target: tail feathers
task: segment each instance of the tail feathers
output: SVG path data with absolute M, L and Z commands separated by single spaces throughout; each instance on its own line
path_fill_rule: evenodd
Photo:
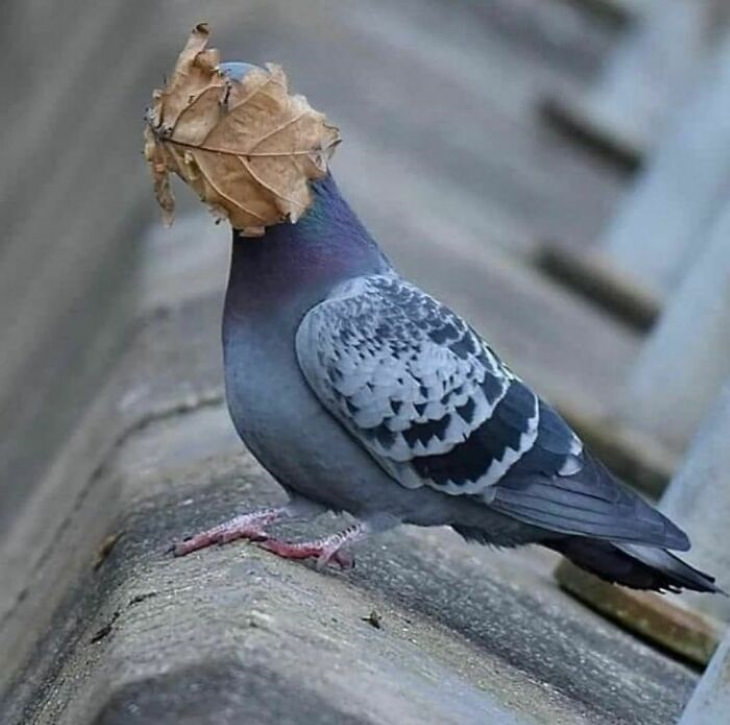
M 624 585 L 635 589 L 678 592 L 684 589 L 701 592 L 723 592 L 715 584 L 714 578 L 690 566 L 673 554 L 663 549 L 633 544 L 621 543 L 578 537 L 570 537 L 546 544 L 561 553 L 579 567 L 583 568 L 610 582 Z

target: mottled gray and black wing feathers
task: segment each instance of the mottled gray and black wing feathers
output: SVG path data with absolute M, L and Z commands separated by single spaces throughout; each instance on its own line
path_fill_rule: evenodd
M 303 374 L 321 401 L 392 477 L 405 487 L 430 486 L 447 494 L 477 496 L 487 504 L 521 521 L 563 533 L 598 536 L 684 549 L 687 538 L 633 494 L 620 487 L 600 465 L 584 453 L 581 442 L 561 417 L 516 377 L 462 319 L 421 290 L 394 275 L 375 275 L 347 281 L 306 314 L 296 335 L 296 352 Z
M 512 384 L 517 380 L 470 328 L 459 317 L 416 288 L 395 277 L 380 275 L 354 279 L 334 291 L 328 299 L 308 312 L 298 330 L 296 344 L 298 358 L 305 377 L 323 402 L 401 484 L 407 487 L 433 486 L 452 494 L 478 494 L 488 489 L 533 441 L 537 433 L 537 400 L 522 386 Z

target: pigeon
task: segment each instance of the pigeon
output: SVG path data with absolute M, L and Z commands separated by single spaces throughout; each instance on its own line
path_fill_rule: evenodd
M 557 412 L 504 363 L 479 334 L 455 312 L 398 274 L 340 193 L 330 172 L 310 184 L 314 202 L 298 222 L 269 226 L 261 238 L 247 238 L 233 230 L 231 266 L 222 320 L 226 398 L 234 427 L 249 450 L 289 494 L 288 504 L 248 512 L 173 545 L 177 557 L 216 543 L 248 538 L 281 557 L 352 566 L 351 544 L 402 523 L 424 526 L 449 526 L 467 540 L 504 548 L 536 543 L 560 553 L 577 565 L 608 581 L 639 589 L 718 592 L 714 579 L 690 566 L 670 552 L 690 549 L 687 534 L 612 475 Z M 356 522 L 340 532 L 311 541 L 286 541 L 269 534 L 270 525 L 291 517 L 309 518 L 324 510 L 348 513 Z M 231 62 L 220 67 L 238 79 L 253 66 Z

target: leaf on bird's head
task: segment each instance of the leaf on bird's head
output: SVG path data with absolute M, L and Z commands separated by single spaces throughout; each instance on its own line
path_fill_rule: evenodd
M 169 174 L 174 172 L 190 185 L 218 218 L 225 218 L 245 236 L 261 236 L 266 226 L 288 221 L 295 222 L 310 205 L 312 198 L 308 181 L 326 175 L 328 161 L 340 138 L 338 129 L 327 123 L 324 115 L 311 108 L 303 95 L 289 95 L 285 73 L 279 66 L 253 67 L 240 81 L 230 78 L 220 70 L 219 50 L 206 48 L 209 32 L 208 25 L 200 24 L 194 28 L 164 89 L 153 91 L 153 102 L 146 115 L 145 154 L 153 175 L 155 194 L 166 224 L 173 222 L 174 198 L 170 187 Z

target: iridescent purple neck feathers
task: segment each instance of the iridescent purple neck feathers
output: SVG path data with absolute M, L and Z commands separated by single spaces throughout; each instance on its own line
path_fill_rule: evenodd
M 379 273 L 390 270 L 390 263 L 341 195 L 333 178 L 329 176 L 312 184 L 314 199 L 311 207 L 296 224 L 280 224 L 268 228 L 264 236 L 259 238 L 244 238 L 234 231 L 230 277 L 226 300 L 226 311 L 237 315 L 261 312 L 275 312 L 277 308 L 308 307 L 322 299 L 337 283 L 359 275 Z

